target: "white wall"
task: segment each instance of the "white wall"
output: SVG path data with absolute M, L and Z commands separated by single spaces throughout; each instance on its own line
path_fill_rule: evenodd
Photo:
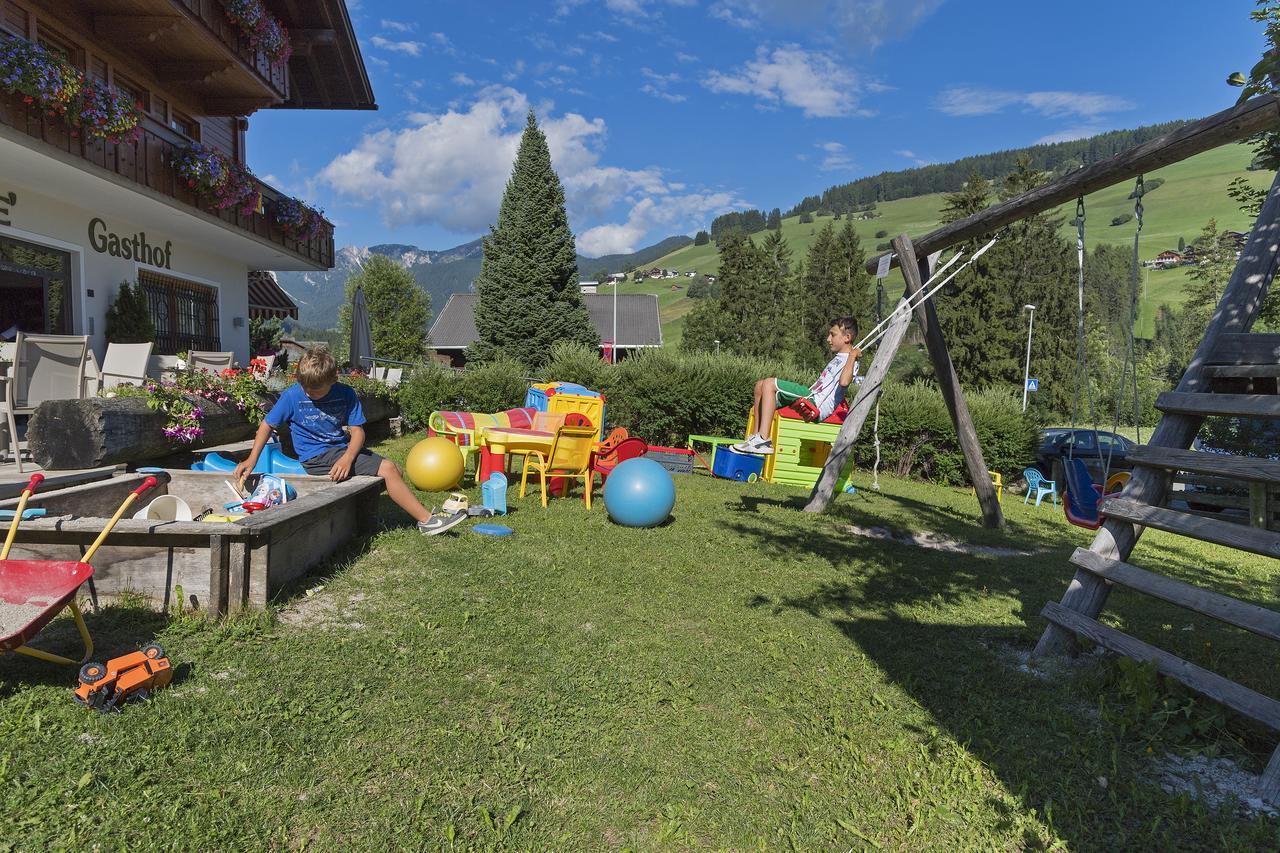
M 91 345 L 101 359 L 105 350 L 105 313 L 121 280 L 135 281 L 140 263 L 94 251 L 90 244 L 89 223 L 95 217 L 103 219 L 108 230 L 126 238 L 145 231 L 147 244 L 163 246 L 167 240 L 173 240 L 169 269 L 150 267 L 160 273 L 217 288 L 222 349 L 235 351 L 238 362 L 246 364 L 249 357 L 247 275 L 250 268 L 246 262 L 202 249 L 200 243 L 189 238 L 175 239 L 166 229 L 166 218 L 171 222 L 175 212 L 164 204 L 144 198 L 132 199 L 133 218 L 127 219 L 110 209 L 82 209 L 67 198 L 56 198 L 25 188 L 19 175 L 7 174 L 5 162 L 0 158 L 0 196 L 15 191 L 19 198 L 4 218 L 10 220 L 10 226 L 0 225 L 0 235 L 58 248 L 72 254 L 74 333 L 91 335 Z M 143 222 L 137 213 L 154 207 L 154 218 Z M 225 230 L 211 223 L 204 226 L 211 230 Z M 234 327 L 235 318 L 242 318 L 243 326 Z

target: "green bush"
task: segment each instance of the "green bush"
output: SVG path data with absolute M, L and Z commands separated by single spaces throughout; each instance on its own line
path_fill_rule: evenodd
M 772 375 L 805 383 L 813 381 L 812 372 L 779 362 L 732 355 L 658 349 L 641 351 L 613 365 L 605 364 L 591 348 L 562 343 L 553 348 L 544 375 L 547 379 L 581 384 L 606 395 L 606 427 L 621 426 L 652 444 L 682 446 L 690 434 L 737 436 L 743 435 L 756 381 Z M 953 486 L 968 482 L 963 459 L 947 409 L 936 386 L 921 383 L 886 385 L 880 408 L 881 469 Z M 431 411 L 455 409 L 489 413 L 521 405 L 528 385 L 523 366 L 506 360 L 459 372 L 433 364 L 418 367 L 398 390 L 402 414 L 414 428 L 424 429 Z M 1010 476 L 1032 463 L 1038 435 L 1038 423 L 1021 412 L 1020 396 L 992 389 L 966 395 L 988 468 Z M 870 417 L 854 452 L 859 465 L 868 468 L 874 457 Z
M 882 229 L 875 232 L 875 237 L 879 239 L 889 237 L 887 229 Z
M 146 295 L 140 284 L 122 281 L 115 296 L 107 310 L 105 320 L 105 333 L 107 341 L 111 343 L 149 343 L 155 340 L 155 329 L 151 317 Z
M 1130 221 L 1135 217 L 1130 213 L 1125 213 L 1116 216 L 1111 219 L 1110 223 L 1112 226 L 1116 226 L 1124 224 Z
M 922 382 L 907 384 L 886 384 L 881 400 L 880 413 L 881 469 L 894 472 L 901 476 L 913 476 L 942 484 L 959 485 L 968 481 L 962 453 L 943 398 L 936 387 Z M 1019 472 L 1033 461 L 1038 434 L 1038 425 L 1021 411 L 1020 397 L 1003 391 L 985 390 L 965 394 L 987 467 L 1008 476 Z M 855 458 L 860 466 L 869 467 L 874 459 L 872 416 L 868 421 L 855 448 Z

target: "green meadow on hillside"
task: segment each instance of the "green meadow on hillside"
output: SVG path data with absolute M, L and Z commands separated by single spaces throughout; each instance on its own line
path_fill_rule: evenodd
M 1245 169 L 1253 156 L 1249 146 L 1231 144 L 1148 174 L 1146 179 L 1162 178 L 1165 182 L 1146 196 L 1141 255 L 1146 260 L 1167 249 L 1177 249 L 1179 236 L 1191 243 L 1211 216 L 1217 219 L 1220 229 L 1247 230 L 1252 224 L 1227 194 L 1226 187 L 1233 178 L 1244 175 L 1254 186 L 1268 187 L 1275 174 Z M 876 254 L 876 246 L 890 238 L 874 236 L 882 230 L 891 235 L 905 232 L 917 237 L 937 227 L 943 200 L 940 193 L 880 203 L 876 219 L 854 222 L 868 255 Z M 1089 247 L 1101 242 L 1131 246 L 1135 223 L 1130 221 L 1115 227 L 1109 224 L 1115 217 L 1133 213 L 1132 181 L 1097 192 L 1086 198 L 1086 242 Z M 659 299 L 665 344 L 679 344 L 685 317 L 694 304 L 685 294 L 689 278 L 623 284 L 619 293 L 657 293 Z M 1182 304 L 1186 269 L 1145 272 L 1138 335 L 1149 338 L 1154 332 L 1154 315 L 1161 304 Z M 656 261 L 651 265 L 702 274 L 718 272 L 719 256 L 714 243 L 701 246 L 689 245 Z M 818 232 L 831 218 L 818 216 L 812 224 L 801 224 L 798 217 L 784 218 L 782 232 L 797 259 L 803 259 Z M 1072 204 L 1058 210 L 1064 220 L 1063 235 L 1074 239 L 1075 228 L 1064 223 L 1076 214 Z M 901 292 L 901 278 L 896 272 L 887 284 L 889 292 Z M 671 284 L 681 285 L 673 292 Z

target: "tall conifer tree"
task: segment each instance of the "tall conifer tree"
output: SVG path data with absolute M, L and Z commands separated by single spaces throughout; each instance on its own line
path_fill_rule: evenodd
M 595 347 L 600 343 L 579 292 L 575 240 L 568 224 L 563 186 L 553 168 L 546 140 L 531 110 L 502 201 L 497 222 L 483 241 L 484 255 L 476 285 L 479 296 L 474 317 L 479 339 L 475 355 L 482 358 L 499 351 L 533 367 L 539 367 L 547 359 L 552 343 L 569 340 Z
M 862 330 L 867 330 L 872 312 L 869 275 L 864 271 L 866 259 L 857 234 L 849 221 L 838 233 L 829 221 L 819 232 L 809 251 L 800 279 L 799 296 L 802 318 L 795 340 L 794 352 L 799 363 L 809 367 L 820 367 L 830 358 L 825 342 L 830 322 L 836 316 L 853 316 L 858 319 Z

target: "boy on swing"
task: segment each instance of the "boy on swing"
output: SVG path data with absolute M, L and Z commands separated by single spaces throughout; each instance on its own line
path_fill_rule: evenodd
M 858 325 L 855 317 L 836 317 L 831 322 L 827 337 L 828 347 L 834 354 L 815 382 L 809 387 L 778 378 L 768 378 L 758 381 L 755 385 L 752 413 L 756 432 L 742 442 L 732 445 L 733 450 L 740 453 L 767 455 L 775 452 L 769 435 L 776 408 L 790 406 L 803 398 L 819 413 L 816 420 L 821 421 L 831 416 L 844 397 L 857 372 L 861 351 L 852 344 L 858 332 Z

